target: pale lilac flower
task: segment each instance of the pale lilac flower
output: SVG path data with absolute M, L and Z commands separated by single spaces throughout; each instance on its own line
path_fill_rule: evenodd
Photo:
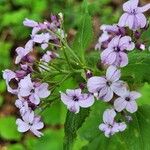
M 115 115 L 116 117 L 116 112 L 112 109 L 106 109 L 103 115 L 103 119 L 104 123 L 100 124 L 99 127 L 100 130 L 103 131 L 106 137 L 110 137 L 110 136 L 115 134 L 115 133 L 124 131 L 126 129 L 126 125 L 125 122 L 118 123 L 114 121 Z
M 4 72 L 3 70 L 3 77 L 6 81 L 7 88 L 8 92 L 12 93 L 13 94 L 17 94 L 18 92 L 18 88 L 15 88 L 15 89 L 10 86 L 10 82 L 15 79 L 17 81 L 18 80 L 15 72 L 12 71 L 8 69 L 7 68 Z
M 33 40 L 36 44 L 37 43 L 41 44 L 41 48 L 45 50 L 48 46 L 48 43 L 51 38 L 52 38 L 50 34 L 48 33 L 42 33 L 40 34 L 35 34 L 33 38 Z
M 107 102 L 111 100 L 113 97 L 114 93 L 118 95 L 118 94 L 123 92 L 127 89 L 126 88 L 123 81 L 119 80 L 121 75 L 120 70 L 119 70 L 115 67 L 114 66 L 110 66 L 107 70 L 106 75 L 106 77 L 97 77 L 99 76 L 92 77 L 88 80 L 87 85 L 88 91 L 92 93 L 96 94 L 98 99 L 101 99 Z
M 99 49 L 99 51 L 102 47 L 102 50 L 105 46 L 105 49 L 108 45 L 108 44 L 113 37 L 117 35 L 121 35 L 124 36 L 125 34 L 125 29 L 121 27 L 120 27 L 116 24 L 112 25 L 102 25 L 100 28 L 100 30 L 104 31 L 103 32 L 101 36 L 99 38 L 98 42 L 95 47 L 95 49 Z
M 30 27 L 34 28 L 32 27 L 37 27 L 38 25 L 38 23 L 33 20 L 31 20 L 27 18 L 23 21 L 24 26 Z
M 70 111 L 75 113 L 79 113 L 80 107 L 86 108 L 92 106 L 94 102 L 94 98 L 93 95 L 89 94 L 83 94 L 81 93 L 81 89 L 77 89 L 73 90 L 66 90 L 66 93 L 62 93 L 61 91 L 61 99 L 64 104 L 68 106 L 67 107 Z
M 141 94 L 135 91 L 131 91 L 131 92 L 129 91 L 127 91 L 123 93 L 119 93 L 119 95 L 120 97 L 115 100 L 114 104 L 114 108 L 119 112 L 120 112 L 125 109 L 129 112 L 132 113 L 136 112 L 138 107 L 136 102 L 135 100 L 139 98 L 140 96 L 141 98 Z
M 18 131 L 21 132 L 27 132 L 29 130 L 37 136 L 40 137 L 43 135 L 39 130 L 43 128 L 44 126 L 43 122 L 41 122 L 40 117 L 36 116 L 35 115 L 33 111 L 29 111 L 25 113 L 22 117 L 22 119 L 18 119 L 17 118 L 16 123 L 18 127 Z
M 29 96 L 30 101 L 34 104 L 37 105 L 40 103 L 40 98 L 45 98 L 49 96 L 50 95 L 50 91 L 48 89 L 48 85 L 47 83 L 37 84 L 33 83 L 31 80 L 30 73 L 29 75 L 24 78 L 25 79 L 20 80 L 19 85 L 19 90 L 18 95 L 21 97 L 25 97 Z
M 131 41 L 131 37 L 127 36 L 121 37 L 122 36 L 117 36 L 113 38 L 108 45 L 108 48 L 104 50 L 101 54 L 101 57 L 102 63 L 109 65 L 113 65 L 123 67 L 127 65 L 128 63 L 128 57 L 126 53 L 126 51 L 130 51 L 134 49 L 135 48 L 135 44 Z
M 147 22 L 146 18 L 143 13 L 148 10 L 150 9 L 150 4 L 148 4 L 142 7 L 138 7 L 139 0 L 131 0 L 127 1 L 125 4 L 124 2 L 123 9 L 125 12 L 121 17 L 118 24 L 119 26 L 124 27 L 128 26 L 130 29 L 135 30 L 142 28 L 144 28 L 146 26 Z
M 25 48 L 21 47 L 19 47 L 16 49 L 17 55 L 15 62 L 15 64 L 21 63 L 20 62 L 26 55 L 27 57 L 27 53 L 28 55 L 33 49 L 33 42 L 34 41 L 30 40 L 26 43 Z
M 29 106 L 28 107 L 28 102 L 24 99 L 17 99 L 15 103 L 15 105 L 18 109 L 19 108 L 21 116 L 22 116 L 27 112 L 30 110 L 31 110 Z
M 47 51 L 42 57 L 41 61 L 47 62 L 47 63 L 51 61 L 51 60 L 56 58 L 60 56 L 56 53 L 49 51 Z

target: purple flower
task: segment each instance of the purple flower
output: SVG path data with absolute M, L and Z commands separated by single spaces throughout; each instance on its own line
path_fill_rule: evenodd
M 51 61 L 51 60 L 56 58 L 60 56 L 56 53 L 49 51 L 47 51 L 43 56 L 41 60 L 42 61 L 47 62 L 47 63 Z
M 138 107 L 136 102 L 134 101 L 138 98 L 141 97 L 141 94 L 135 91 L 129 92 L 131 91 L 127 91 L 123 93 L 118 93 L 121 95 L 119 95 L 120 97 L 115 100 L 114 104 L 114 108 L 119 112 L 120 112 L 125 109 L 129 112 L 132 113 L 136 112 Z
M 109 42 L 113 37 L 117 35 L 121 35 L 124 36 L 125 34 L 125 29 L 121 27 L 120 27 L 116 24 L 112 25 L 102 25 L 100 28 L 100 30 L 104 31 L 103 32 L 101 36 L 99 38 L 98 42 L 95 47 L 95 49 L 99 49 L 99 51 L 102 47 L 102 49 L 107 47 Z
M 124 92 L 126 88 L 123 81 L 119 80 L 121 75 L 120 70 L 117 70 L 117 68 L 113 66 L 111 66 L 107 69 L 106 76 L 107 77 L 96 77 L 98 76 L 92 77 L 90 78 L 87 83 L 88 91 L 95 94 L 95 96 L 96 94 L 98 99 L 101 99 L 107 102 L 111 100 L 113 97 L 114 93 L 118 95 L 120 93 Z
M 108 48 L 104 50 L 101 54 L 101 57 L 102 63 L 109 65 L 113 65 L 123 67 L 127 65 L 128 63 L 128 58 L 126 52 L 126 50 L 129 51 L 133 50 L 135 46 L 135 44 L 131 41 L 131 37 L 127 36 L 121 37 L 122 36 L 117 36 L 113 38 L 108 45 Z
M 33 38 L 33 41 L 36 43 L 40 43 L 41 44 L 41 48 L 45 50 L 48 46 L 48 43 L 51 38 L 52 38 L 50 34 L 48 33 L 42 33 L 40 34 L 35 34 Z
M 45 98 L 49 96 L 50 95 L 50 91 L 48 89 L 48 85 L 47 83 L 37 84 L 33 83 L 31 80 L 30 73 L 29 75 L 24 78 L 25 79 L 20 80 L 19 85 L 19 91 L 18 95 L 21 97 L 25 97 L 29 96 L 30 101 L 34 104 L 37 105 L 40 103 L 40 98 Z
M 35 134 L 36 136 L 41 137 L 43 134 L 39 131 L 38 130 L 42 129 L 44 126 L 43 122 L 40 121 L 40 117 L 35 116 L 34 112 L 33 111 L 29 111 L 25 113 L 22 117 L 22 119 L 18 119 L 17 118 L 16 123 L 18 127 L 18 131 L 21 132 L 27 132 L 29 130 Z
M 34 41 L 30 40 L 26 43 L 25 48 L 21 47 L 19 47 L 16 49 L 17 55 L 15 62 L 15 64 L 21 63 L 20 62 L 26 55 L 27 57 L 27 53 L 28 55 L 33 49 L 33 42 Z
M 17 81 L 18 80 L 15 72 L 14 72 L 10 70 L 6 69 L 7 70 L 3 71 L 3 77 L 6 81 L 7 88 L 8 92 L 12 93 L 13 94 L 17 94 L 18 92 L 18 88 L 15 89 L 11 88 L 10 83 L 11 81 L 15 79 Z
M 106 137 L 110 137 L 110 136 L 115 134 L 115 133 L 124 131 L 126 129 L 126 125 L 125 122 L 118 123 L 114 121 L 115 115 L 116 117 L 116 112 L 112 109 L 109 109 L 105 110 L 105 111 L 103 115 L 103 119 L 104 123 L 100 124 L 99 127 L 100 130 L 103 131 Z
M 119 26 L 124 27 L 128 26 L 130 29 L 135 30 L 142 28 L 144 28 L 146 26 L 147 22 L 146 18 L 143 13 L 144 12 L 148 10 L 149 8 L 150 10 L 150 4 L 148 4 L 142 7 L 138 7 L 139 0 L 131 0 L 127 1 L 125 4 L 124 2 L 123 9 L 125 12 L 121 17 L 118 24 Z
M 15 103 L 15 105 L 18 109 L 19 108 L 21 116 L 22 116 L 31 109 L 29 107 L 28 105 L 28 102 L 26 100 L 22 99 L 17 99 Z
M 27 18 L 23 21 L 24 26 L 30 27 L 34 28 L 32 27 L 37 27 L 38 25 L 38 23 L 33 20 L 31 20 Z
M 61 99 L 64 104 L 68 106 L 67 107 L 70 111 L 75 113 L 79 113 L 80 107 L 86 108 L 92 106 L 94 102 L 94 98 L 93 95 L 89 94 L 83 94 L 81 93 L 81 89 L 77 89 L 73 90 L 66 90 L 66 93 L 62 93 L 61 91 Z

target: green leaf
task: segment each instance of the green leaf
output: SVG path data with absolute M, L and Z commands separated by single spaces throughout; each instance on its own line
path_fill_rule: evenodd
M 65 130 L 64 145 L 64 150 L 72 150 L 73 145 L 75 138 L 76 140 L 77 134 L 76 132 L 78 131 L 78 130 L 82 125 L 86 118 L 89 114 L 89 109 L 81 109 L 79 113 L 78 114 L 74 114 L 74 113 L 68 111 L 65 124 Z
M 134 89 L 141 86 L 146 82 L 150 83 L 150 53 L 146 51 L 142 52 L 133 52 L 129 53 L 129 64 L 125 67 L 122 69 L 122 75 L 124 80 L 128 82 L 130 86 Z
M 133 120 L 130 124 L 128 129 L 122 135 L 122 139 L 126 145 L 127 149 L 132 150 L 148 150 L 150 147 L 150 115 L 150 107 L 149 105 L 145 105 L 140 107 L 137 113 L 133 114 Z
M 84 145 L 83 149 L 88 150 L 100 150 L 98 149 L 105 150 L 115 150 L 119 148 L 119 149 L 124 150 L 148 150 L 150 147 L 150 105 L 140 106 L 138 110 L 135 114 L 132 115 L 133 119 L 134 120 L 129 123 L 127 123 L 127 128 L 124 132 L 118 133 L 113 136 L 109 138 L 105 137 L 103 133 L 98 129 L 99 124 L 102 123 L 102 116 L 104 111 L 106 107 L 104 103 L 98 102 L 93 107 L 91 111 L 90 115 L 86 120 L 83 125 L 78 131 L 78 135 L 81 139 L 88 140 L 89 142 L 85 147 Z
M 44 123 L 48 125 L 59 125 L 63 124 L 65 120 L 66 110 L 65 106 L 61 101 L 61 100 L 58 102 L 54 102 L 56 103 L 52 104 L 52 106 L 47 108 L 43 111 L 42 116 Z
M 21 139 L 21 135 L 23 135 L 17 131 L 16 122 L 15 124 L 16 120 L 14 117 L 8 116 L 9 117 L 4 117 L 0 118 L 0 137 L 7 140 L 13 140 L 18 141 Z
M 28 136 L 25 140 L 25 143 L 24 143 L 26 147 L 27 150 L 43 150 L 41 149 L 46 150 L 60 150 L 62 149 L 63 141 L 63 130 L 61 129 L 46 129 L 44 132 L 44 136 L 43 136 L 40 138 Z
M 76 52 L 83 62 L 85 61 L 85 52 L 88 47 L 92 41 L 93 37 L 92 22 L 91 16 L 89 15 L 88 10 L 88 5 L 86 1 L 87 0 L 85 0 L 83 4 L 83 10 L 80 11 L 83 11 L 80 24 L 79 25 L 79 29 L 75 39 L 73 43 L 73 48 L 75 52 Z

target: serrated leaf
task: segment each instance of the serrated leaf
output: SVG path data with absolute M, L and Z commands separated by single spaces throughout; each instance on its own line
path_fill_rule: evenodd
M 89 109 L 81 109 L 79 113 L 78 114 L 74 114 L 74 113 L 68 111 L 65 124 L 65 130 L 64 145 L 64 150 L 72 150 L 73 145 L 75 138 L 76 140 L 77 134 L 76 132 L 78 131 L 78 130 L 82 125 L 86 118 L 89 114 Z

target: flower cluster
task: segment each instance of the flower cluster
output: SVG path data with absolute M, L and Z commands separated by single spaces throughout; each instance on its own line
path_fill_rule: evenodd
M 3 72 L 3 78 L 6 80 L 7 90 L 18 97 L 15 104 L 19 111 L 22 119 L 17 119 L 16 123 L 18 126 L 18 132 L 25 132 L 29 130 L 39 137 L 43 134 L 39 130 L 43 128 L 44 124 L 41 120 L 39 115 L 37 115 L 35 110 L 39 107 L 41 100 L 53 94 L 54 88 L 50 89 L 49 84 L 47 83 L 43 83 L 41 79 L 37 78 L 33 78 L 33 74 L 38 67 L 39 72 L 48 71 L 53 73 L 50 67 L 50 62 L 55 58 L 63 60 L 63 66 L 59 62 L 57 67 L 51 63 L 51 67 L 57 71 L 62 75 L 63 73 L 68 75 L 60 83 L 52 82 L 55 88 L 59 85 L 71 75 L 75 73 L 81 73 L 78 67 L 85 71 L 84 78 L 87 83 L 79 83 L 80 88 L 72 89 L 67 89 L 66 92 L 60 92 L 60 98 L 70 111 L 76 114 L 80 112 L 80 108 L 86 108 L 90 107 L 95 103 L 95 99 L 109 103 L 112 108 L 104 110 L 103 119 L 103 123 L 99 124 L 99 129 L 104 132 L 105 136 L 108 137 L 116 133 L 124 131 L 127 127 L 125 120 L 129 121 L 133 120 L 129 113 L 133 113 L 137 111 L 138 108 L 136 100 L 142 95 L 136 91 L 132 91 L 126 82 L 121 79 L 121 68 L 122 68 L 128 65 L 128 53 L 136 48 L 141 50 L 145 50 L 145 44 L 141 42 L 140 38 L 142 34 L 148 28 L 148 22 L 143 13 L 150 8 L 150 4 L 146 5 L 142 7 L 138 7 L 139 0 L 129 0 L 123 5 L 123 9 L 125 12 L 120 18 L 118 23 L 113 25 L 102 25 L 100 29 L 103 31 L 95 47 L 96 49 L 100 50 L 100 56 L 102 65 L 106 70 L 106 74 L 102 76 L 94 76 L 94 71 L 87 66 L 69 46 L 67 43 L 66 36 L 62 26 L 63 17 L 61 13 L 59 16 L 51 16 L 50 21 L 45 21 L 43 24 L 29 19 L 25 19 L 23 24 L 28 27 L 33 29 L 29 40 L 24 47 L 18 47 L 16 50 L 17 56 L 14 64 L 19 64 L 19 70 L 15 71 L 8 70 L 8 69 Z M 37 62 L 35 57 L 33 57 L 33 51 L 37 45 L 45 52 L 41 59 Z M 56 50 L 61 48 L 63 52 L 58 54 Z M 121 114 L 121 119 L 117 121 L 117 114 Z M 60 58 L 62 53 L 65 57 Z M 33 67 L 37 63 L 37 68 Z M 51 75 L 55 77 L 55 73 Z M 68 57 L 68 52 L 71 55 Z M 51 46 L 50 50 L 47 49 Z M 66 62 L 67 66 L 64 66 Z M 66 54 L 66 49 L 68 50 Z M 77 65 L 77 67 L 73 66 Z
M 105 111 L 103 115 L 103 119 L 104 123 L 100 124 L 99 129 L 105 133 L 105 136 L 109 137 L 115 133 L 125 130 L 126 126 L 125 122 L 118 123 L 114 120 L 117 113 L 122 112 L 126 114 L 126 112 L 133 113 L 137 111 L 138 107 L 136 101 L 142 95 L 135 91 L 130 91 L 130 90 L 126 82 L 120 80 L 121 74 L 119 67 L 124 67 L 128 65 L 128 53 L 136 48 L 141 50 L 145 50 L 145 45 L 139 41 L 141 34 L 147 29 L 148 23 L 146 18 L 143 13 L 144 12 L 150 9 L 150 4 L 140 7 L 138 6 L 139 0 L 129 0 L 123 4 L 123 9 L 125 12 L 120 18 L 118 24 L 110 25 L 101 25 L 101 29 L 103 32 L 99 39 L 99 40 L 95 48 L 100 50 L 102 50 L 101 55 L 101 60 L 104 66 L 108 66 L 105 77 L 91 77 L 88 81 L 87 85 L 88 89 L 91 93 L 95 94 L 97 98 L 105 101 L 111 104 L 113 108 Z M 131 116 L 125 116 L 129 121 L 132 120 Z
M 28 27 L 32 28 L 31 39 L 26 43 L 24 47 L 18 47 L 16 50 L 17 56 L 15 62 L 19 66 L 19 70 L 13 71 L 6 69 L 3 73 L 3 78 L 6 80 L 7 90 L 11 93 L 17 96 L 18 98 L 15 103 L 16 106 L 19 110 L 21 117 L 21 119 L 17 119 L 16 122 L 18 129 L 19 132 L 25 132 L 29 130 L 35 134 L 36 136 L 40 137 L 42 134 L 39 130 L 43 128 L 44 126 L 43 122 L 41 120 L 40 116 L 35 113 L 35 109 L 38 108 L 39 105 L 42 99 L 47 98 L 50 94 L 49 86 L 47 83 L 43 83 L 40 79 L 36 79 L 32 78 L 32 74 L 35 70 L 34 67 L 36 60 L 35 62 L 35 57 L 33 57 L 33 51 L 35 48 L 35 46 L 39 45 L 43 50 L 47 50 L 43 57 L 39 60 L 44 63 L 48 63 L 59 56 L 56 52 L 48 50 L 47 49 L 49 45 L 52 45 L 54 49 L 58 49 L 56 48 L 60 45 L 60 41 L 59 39 L 54 33 L 58 34 L 58 35 L 63 37 L 64 33 L 62 29 L 60 28 L 61 24 L 60 18 L 57 16 L 51 16 L 51 20 L 50 21 L 46 21 L 43 23 L 39 23 L 29 19 L 25 19 L 23 22 L 24 25 Z
M 148 23 L 143 13 L 150 8 L 150 4 L 142 7 L 138 7 L 138 0 L 130 0 L 123 5 L 123 9 L 125 12 L 121 17 L 118 24 L 110 25 L 102 25 L 100 28 L 103 32 L 99 39 L 97 44 L 96 44 L 95 48 L 101 50 L 101 61 L 105 68 L 107 68 L 106 75 L 102 76 L 90 76 L 87 82 L 87 89 L 89 93 L 88 95 L 92 95 L 87 99 L 84 99 L 81 93 L 81 90 L 67 90 L 65 94 L 61 92 L 61 99 L 65 105 L 67 105 L 68 109 L 73 112 L 78 113 L 79 111 L 79 107 L 89 107 L 94 103 L 93 99 L 92 94 L 96 99 L 101 100 L 110 104 L 112 108 L 105 111 L 103 115 L 103 119 L 104 123 L 100 124 L 99 129 L 104 132 L 105 136 L 108 137 L 118 132 L 121 132 L 125 130 L 127 126 L 125 122 L 115 121 L 115 118 L 118 112 L 119 114 L 121 111 L 124 117 L 127 121 L 133 120 L 131 116 L 126 114 L 136 112 L 138 108 L 136 101 L 142 95 L 135 91 L 130 91 L 128 84 L 120 79 L 121 77 L 121 70 L 119 69 L 128 65 L 128 53 L 136 48 L 141 50 L 145 50 L 145 45 L 139 42 L 141 35 L 146 28 Z

